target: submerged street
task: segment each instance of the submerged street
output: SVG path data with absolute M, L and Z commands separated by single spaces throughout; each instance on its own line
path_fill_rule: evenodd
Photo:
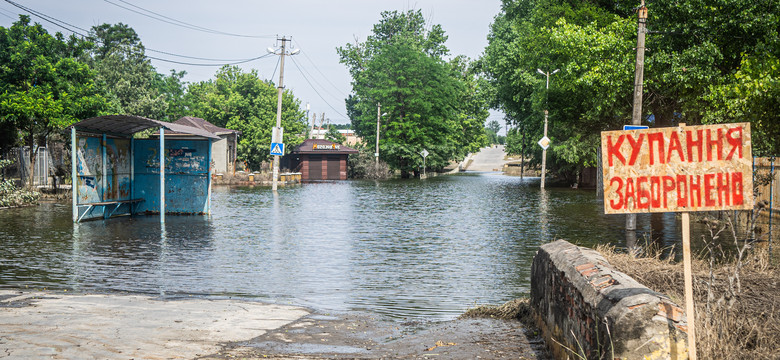
M 530 262 L 539 244 L 560 238 L 586 245 L 601 243 L 622 244 L 623 216 L 603 216 L 601 202 L 591 190 L 548 189 L 540 194 L 537 178 L 523 179 L 492 173 L 467 173 L 418 181 L 352 181 L 315 183 L 280 189 L 277 197 L 267 188 L 214 188 L 212 216 L 168 216 L 162 229 L 157 216 L 126 217 L 73 224 L 69 204 L 47 203 L 40 206 L 0 211 L 0 287 L 62 290 L 105 293 L 126 292 L 171 297 L 238 298 L 304 306 L 327 312 L 363 311 L 392 319 L 449 320 L 476 304 L 497 304 L 528 294 Z M 651 220 L 659 241 L 670 243 L 679 236 L 673 215 L 639 220 L 640 230 L 649 230 Z

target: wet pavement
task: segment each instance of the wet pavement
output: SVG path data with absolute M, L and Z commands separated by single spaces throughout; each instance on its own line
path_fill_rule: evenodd
M 340 316 L 325 316 L 314 314 L 246 342 L 231 344 L 221 355 L 207 358 L 214 359 L 246 358 L 253 359 L 271 358 L 276 359 L 425 359 L 429 358 L 442 359 L 549 359 L 542 338 L 532 330 L 528 330 L 518 321 L 494 319 L 460 319 L 437 322 L 425 322 L 415 321 L 393 322 L 385 321 L 363 314 Z
M 541 338 L 518 321 L 491 319 L 459 319 L 447 321 L 394 321 L 379 319 L 364 313 L 336 314 L 317 314 L 303 308 L 238 300 L 210 300 L 195 298 L 161 300 L 145 296 L 124 294 L 68 294 L 64 292 L 0 290 L 0 359 L 257 359 L 317 359 L 330 358 L 375 359 L 387 358 L 402 359 L 432 358 L 443 359 L 548 359 Z
M 0 290 L 0 358 L 18 359 L 191 359 L 218 353 L 224 344 L 253 338 L 297 320 L 310 313 L 305 308 L 231 300 L 184 299 L 160 301 L 146 296 L 113 294 L 83 294 L 75 295 L 51 292 Z

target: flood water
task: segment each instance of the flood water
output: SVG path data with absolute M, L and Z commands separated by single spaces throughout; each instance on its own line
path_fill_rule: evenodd
M 561 238 L 584 245 L 600 243 L 624 244 L 624 215 L 603 215 L 603 205 L 593 191 L 549 188 L 540 192 L 538 178 L 524 179 L 488 173 L 474 173 L 415 180 L 322 182 L 281 189 L 276 197 L 267 187 L 242 188 L 214 187 L 211 216 L 167 216 L 163 227 L 156 216 L 125 217 L 72 224 L 70 203 L 46 203 L 38 207 L 0 210 L 0 287 L 67 290 L 86 292 L 131 292 L 166 297 L 198 296 L 220 298 L 230 297 L 307 306 L 325 312 L 363 311 L 392 318 L 452 319 L 474 304 L 496 304 L 529 294 L 530 264 L 539 244 Z M 638 217 L 639 230 L 663 229 L 654 235 L 661 243 L 672 244 L 680 237 L 674 214 Z

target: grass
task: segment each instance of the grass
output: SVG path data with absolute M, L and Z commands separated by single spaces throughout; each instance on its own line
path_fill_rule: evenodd
M 514 299 L 502 305 L 482 305 L 467 310 L 460 318 L 494 318 L 508 320 L 518 320 L 527 325 L 533 325 L 533 320 L 531 313 L 530 299 L 526 298 Z
M 694 296 L 696 319 L 697 352 L 700 359 L 780 359 L 780 270 L 770 263 L 766 249 L 754 248 L 745 257 L 740 271 L 741 291 L 733 296 L 728 296 L 735 266 L 734 261 L 721 261 L 715 265 L 710 273 L 709 259 L 694 259 L 692 263 L 694 283 Z M 596 249 L 619 271 L 625 273 L 651 289 L 669 296 L 680 305 L 684 307 L 683 264 L 662 258 L 661 251 L 645 252 L 643 258 L 617 252 L 614 247 L 600 246 Z

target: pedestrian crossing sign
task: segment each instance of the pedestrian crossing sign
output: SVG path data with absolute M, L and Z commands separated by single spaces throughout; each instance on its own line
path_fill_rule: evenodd
M 271 146 L 270 151 L 270 155 L 274 155 L 283 156 L 284 154 L 284 144 L 282 143 L 272 143 Z

